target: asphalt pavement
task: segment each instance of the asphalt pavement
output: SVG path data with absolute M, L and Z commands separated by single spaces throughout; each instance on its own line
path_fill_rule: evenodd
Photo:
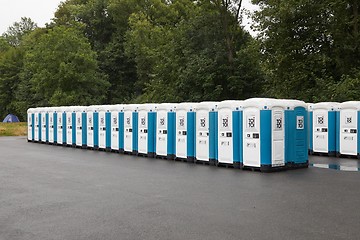
M 28 143 L 24 137 L 0 137 L 0 240 L 43 240 L 61 239 L 70 240 L 148 239 L 153 240 L 165 239 L 196 240 L 212 239 L 216 240 L 237 239 L 360 239 L 360 172 L 342 171 L 313 167 L 305 169 L 271 173 L 262 173 L 203 165 L 140 157 L 32 143 Z M 360 159 L 339 159 L 323 157 L 310 157 L 311 163 L 318 164 L 334 163 L 358 167 Z

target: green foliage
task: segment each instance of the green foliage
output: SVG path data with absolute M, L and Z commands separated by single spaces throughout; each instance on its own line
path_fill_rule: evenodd
M 5 40 L 11 45 L 14 46 L 18 46 L 21 42 L 22 38 L 28 33 L 37 28 L 37 26 L 31 19 L 26 17 L 22 17 L 20 22 L 16 22 L 11 26 L 8 28 L 6 32 L 2 35 Z
M 108 85 L 105 76 L 98 72 L 99 68 L 96 59 L 96 53 L 92 51 L 90 45 L 85 37 L 77 29 L 61 26 L 49 30 L 47 34 L 41 35 L 36 44 L 26 52 L 24 63 L 23 75 L 24 81 L 29 81 L 32 90 L 35 94 L 35 98 L 40 99 L 46 105 L 84 105 L 104 102 Z
M 265 90 L 267 94 L 278 97 L 295 98 L 311 101 L 316 101 L 320 99 L 330 100 L 334 98 L 331 87 L 340 83 L 355 69 L 359 69 L 360 57 L 359 18 L 358 14 L 359 6 L 357 1 L 335 0 L 314 1 L 308 0 L 290 0 L 286 1 L 266 0 L 256 0 L 252 2 L 260 5 L 261 9 L 255 14 L 255 18 L 262 43 L 263 61 L 268 80 Z

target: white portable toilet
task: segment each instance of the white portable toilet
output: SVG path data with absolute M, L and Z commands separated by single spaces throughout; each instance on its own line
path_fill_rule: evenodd
M 310 136 L 310 154 L 317 153 L 317 154 L 336 155 L 336 119 L 339 109 L 339 103 L 333 102 L 320 102 L 322 103 L 317 103 L 311 106 L 310 117 Z
M 137 117 L 137 110 L 138 104 L 129 104 L 124 106 L 124 153 L 126 153 L 137 154 L 138 150 L 137 141 L 138 126 Z
M 360 113 L 360 101 L 347 101 L 349 102 L 344 102 L 339 105 L 340 109 L 339 120 L 337 124 L 338 147 L 337 154 L 338 155 L 357 156 L 355 157 L 360 158 L 360 141 L 358 132 L 360 127 L 360 119 L 359 121 Z
M 123 118 L 124 120 L 123 112 L 124 106 L 122 105 L 113 105 L 109 107 L 111 114 L 111 150 L 116 152 L 120 152 L 120 140 L 121 136 L 123 139 Z M 123 150 L 123 145 L 121 149 Z
M 72 146 L 75 142 L 73 136 L 73 130 L 74 132 L 73 125 L 73 117 L 74 107 L 72 106 L 67 106 L 69 107 L 65 107 L 66 121 L 66 145 L 68 146 Z
M 241 168 L 242 166 L 242 106 L 243 101 L 235 100 L 227 100 L 218 103 L 217 109 L 218 113 L 218 132 L 217 130 L 218 141 L 216 144 L 218 155 L 217 164 L 224 164 L 233 166 L 235 168 Z
M 35 108 L 34 111 L 34 115 L 35 121 L 34 119 L 35 124 L 34 135 L 34 140 L 35 142 L 39 142 L 41 139 L 41 112 L 42 108 Z
M 184 102 L 186 103 L 181 103 L 176 106 L 176 127 L 175 131 L 176 135 L 175 143 L 176 147 L 176 158 L 179 159 L 186 160 L 189 162 L 195 162 L 195 108 L 198 103 Z
M 217 108 L 218 102 L 202 102 L 197 104 L 195 110 L 196 114 L 195 133 L 195 153 L 196 161 L 208 162 L 214 165 L 216 164 L 217 154 L 217 149 L 216 145 L 217 141 L 217 125 L 218 117 Z
M 177 104 L 171 103 L 164 103 L 157 105 L 156 110 L 156 157 L 161 158 L 171 159 L 175 159 L 175 111 Z
M 50 144 L 54 144 L 55 135 L 54 126 L 55 121 L 54 119 L 54 115 L 56 108 L 54 107 L 49 107 L 48 110 L 48 143 Z
M 99 112 L 99 149 L 102 150 L 110 150 L 111 145 L 110 141 L 111 141 L 110 137 L 111 129 L 111 114 L 110 110 L 111 106 L 109 105 L 101 105 L 98 110 Z
M 35 129 L 34 124 L 35 126 L 34 108 L 29 108 L 27 111 L 27 116 L 28 132 L 28 142 L 33 141 L 34 141 L 34 133 Z
M 98 147 L 98 112 L 99 106 L 95 105 L 93 105 L 85 108 L 86 114 L 87 124 L 86 122 L 87 128 L 87 145 L 86 143 L 87 148 L 93 149 L 97 149 Z
M 65 108 L 63 107 L 59 107 L 58 106 L 56 115 L 57 133 L 57 144 L 60 145 L 66 145 L 66 139 L 65 141 L 66 133 L 66 123 Z
M 85 111 L 86 107 L 80 106 L 74 106 L 73 109 L 73 113 L 75 116 L 75 123 L 72 124 L 75 125 L 75 143 L 76 147 L 80 147 L 82 148 L 86 146 L 85 134 L 86 130 L 86 122 Z
M 40 111 L 41 117 L 41 137 L 40 141 L 43 143 L 47 143 L 48 141 L 48 108 L 46 107 L 42 107 Z
M 155 157 L 155 136 L 156 120 L 156 116 L 155 109 L 157 105 L 155 104 L 142 104 L 137 107 L 138 113 L 138 155 L 150 157 Z
M 248 99 L 243 102 L 243 168 L 258 168 L 262 171 L 268 171 L 285 168 L 285 126 L 284 128 L 285 120 L 285 112 L 286 106 L 285 102 L 277 99 L 255 98 Z

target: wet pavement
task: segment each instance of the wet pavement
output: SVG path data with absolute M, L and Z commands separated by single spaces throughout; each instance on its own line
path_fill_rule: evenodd
M 155 159 L 141 158 L 117 154 L 28 143 L 21 137 L 0 138 L 0 240 L 24 239 L 28 240 L 53 239 L 82 239 L 86 240 L 101 239 L 217 239 L 360 239 L 360 172 L 345 171 L 316 167 L 317 164 L 331 164 L 350 167 L 359 167 L 359 159 L 341 159 L 311 156 L 310 161 L 315 166 L 305 169 L 273 173 L 265 173 L 246 171 Z

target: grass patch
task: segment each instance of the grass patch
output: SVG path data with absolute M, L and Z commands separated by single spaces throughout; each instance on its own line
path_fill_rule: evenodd
M 4 123 L 0 122 L 0 136 L 26 136 L 27 134 L 27 124 L 26 122 L 14 123 Z

